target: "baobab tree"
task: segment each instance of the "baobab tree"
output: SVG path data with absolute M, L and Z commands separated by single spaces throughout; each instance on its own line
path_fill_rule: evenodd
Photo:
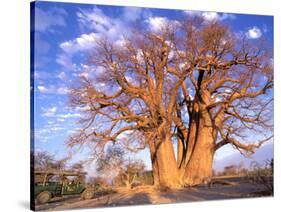
M 232 32 L 229 27 L 217 21 L 207 22 L 198 18 L 193 18 L 164 24 L 159 31 L 152 32 L 141 27 L 133 29 L 131 33 L 120 42 L 111 41 L 105 38 L 98 40 L 89 58 L 88 64 L 92 68 L 80 78 L 79 83 L 75 88 L 71 89 L 70 100 L 72 106 L 84 108 L 84 117 L 80 120 L 81 130 L 72 136 L 68 142 L 69 146 L 88 144 L 93 144 L 95 153 L 103 150 L 109 142 L 116 143 L 125 143 L 124 147 L 137 151 L 145 148 L 149 148 L 152 164 L 154 182 L 155 186 L 163 186 L 172 188 L 198 184 L 210 180 L 214 155 L 217 150 L 226 145 L 231 145 L 243 154 L 251 154 L 265 142 L 272 138 L 272 98 L 273 78 L 271 49 L 267 48 L 263 42 L 253 42 Z M 177 156 L 174 150 L 173 141 L 177 142 Z M 255 137 L 250 135 L 254 133 Z

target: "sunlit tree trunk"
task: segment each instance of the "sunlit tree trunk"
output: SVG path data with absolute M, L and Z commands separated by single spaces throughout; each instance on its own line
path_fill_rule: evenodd
M 201 108 L 198 114 L 197 125 L 197 129 L 195 143 L 188 162 L 185 169 L 184 180 L 184 185 L 194 185 L 202 183 L 210 182 L 212 175 L 212 167 L 214 154 L 215 150 L 214 141 L 216 135 L 215 133 L 215 129 L 213 129 L 213 125 L 210 117 L 207 110 Z
M 161 126 L 158 132 L 159 133 L 157 139 L 155 140 L 156 154 L 156 158 L 158 167 L 159 179 L 159 186 L 161 187 L 176 188 L 180 187 L 180 183 L 179 179 L 178 170 L 177 164 L 173 147 L 171 139 L 170 131 L 166 129 L 166 127 L 161 128 Z
M 214 152 L 214 146 L 212 136 L 212 129 L 208 127 L 204 127 L 204 128 L 200 130 L 197 142 L 196 142 L 193 153 L 186 167 L 185 172 L 184 181 L 186 185 L 194 185 L 207 182 L 211 179 L 212 175 L 212 167 Z

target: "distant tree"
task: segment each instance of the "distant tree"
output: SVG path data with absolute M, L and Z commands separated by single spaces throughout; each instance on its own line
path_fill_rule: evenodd
M 235 165 L 228 165 L 230 166 L 225 166 L 223 172 L 224 175 L 236 175 L 238 172 L 238 167 Z
M 122 168 L 124 164 L 125 159 L 124 156 L 125 152 L 120 147 L 110 146 L 104 154 L 98 158 L 96 163 L 97 169 L 96 167 L 97 172 L 103 176 L 104 176 L 111 179 L 119 173 Z
M 272 176 L 274 172 L 274 159 L 272 158 L 270 164 L 271 172 Z
M 130 188 L 136 177 L 138 173 L 140 173 L 144 171 L 145 166 L 142 160 L 136 160 L 126 159 L 125 157 L 125 153 L 120 147 L 116 146 L 112 146 L 107 150 L 106 154 L 97 160 L 97 171 L 104 176 L 106 176 L 111 179 L 116 183 L 120 185 L 125 184 L 127 188 Z
M 126 184 L 124 185 L 128 188 L 131 188 L 133 183 L 135 182 L 136 177 L 144 171 L 145 166 L 142 160 L 133 161 L 129 160 L 130 161 L 124 162 L 126 163 L 123 168 L 120 169 L 119 174 L 115 177 L 118 179 L 119 183 L 119 185 Z M 116 180 L 115 181 L 116 183 Z
M 63 171 L 66 167 L 66 162 L 67 162 L 69 158 L 67 157 L 64 158 L 59 160 L 55 159 L 54 155 L 53 155 L 46 151 L 35 151 L 33 159 L 34 161 L 34 171 L 44 171 L 45 173 L 44 175 L 36 176 L 35 182 L 36 181 L 45 183 L 51 179 L 49 178 L 53 178 L 53 176 L 48 174 L 51 172 L 54 171 Z
M 65 169 L 67 160 L 70 159 L 67 157 L 62 159 L 56 160 L 58 159 L 55 159 L 54 155 L 53 155 L 46 151 L 36 151 L 34 155 L 34 166 L 35 170 L 40 170 L 47 171 L 52 169 L 53 170 L 61 170 Z
M 54 156 L 49 153 L 45 151 L 36 151 L 34 157 L 34 164 L 35 170 L 47 170 L 54 167 L 55 161 Z

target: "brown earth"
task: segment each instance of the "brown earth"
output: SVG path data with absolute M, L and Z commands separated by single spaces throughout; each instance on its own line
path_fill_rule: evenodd
M 36 210 L 60 210 L 84 208 L 110 207 L 119 206 L 154 204 L 172 203 L 189 202 L 211 200 L 216 200 L 242 198 L 268 196 L 272 196 L 271 192 L 268 192 L 265 186 L 261 184 L 257 184 L 241 182 L 242 183 L 233 182 L 228 183 L 218 183 L 210 186 L 204 185 L 194 187 L 179 189 L 162 191 L 150 186 L 142 186 L 132 189 L 116 188 L 109 193 L 98 194 L 96 198 L 89 200 L 81 200 L 80 196 L 68 196 L 53 198 L 51 202 L 43 205 L 36 206 Z

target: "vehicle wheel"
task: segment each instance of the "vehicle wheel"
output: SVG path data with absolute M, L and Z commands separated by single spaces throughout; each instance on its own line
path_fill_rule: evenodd
M 51 193 L 47 191 L 44 191 L 42 192 L 38 195 L 36 199 L 38 204 L 43 204 L 49 202 L 49 201 L 51 198 Z
M 87 200 L 92 199 L 94 197 L 94 193 L 93 189 L 85 189 L 82 194 L 82 196 L 81 194 L 82 199 Z

